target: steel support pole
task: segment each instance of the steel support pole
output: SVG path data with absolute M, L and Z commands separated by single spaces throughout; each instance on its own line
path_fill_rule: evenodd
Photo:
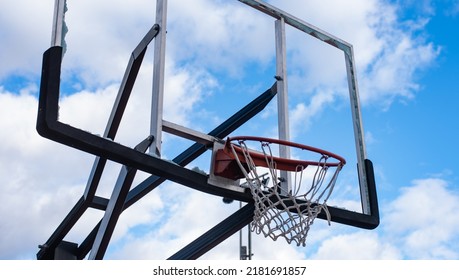
M 365 160 L 367 157 L 366 153 L 362 117 L 361 119 L 360 101 L 357 82 L 353 51 L 353 47 L 351 45 L 346 53 L 345 51 L 345 58 L 349 91 L 351 107 L 355 143 L 357 155 L 358 168 L 360 189 L 361 195 L 362 210 L 364 214 L 371 215 L 371 207 L 369 191 L 369 186 L 370 182 L 368 181 Z
M 51 46 L 63 46 L 64 45 L 63 41 L 65 33 L 65 25 L 64 18 L 66 10 L 66 0 L 55 0 L 54 12 L 53 21 L 52 31 L 51 42 Z
M 160 31 L 155 41 L 154 50 L 154 54 L 152 94 L 151 119 L 150 128 L 150 135 L 155 136 L 150 150 L 150 154 L 158 156 L 161 156 L 162 129 L 163 111 L 164 82 L 165 74 L 165 63 L 166 41 L 166 37 L 167 29 L 166 31 L 167 19 L 167 0 L 157 0 L 156 7 L 156 22 L 160 27 Z
M 250 226 L 247 226 L 247 246 L 243 246 L 243 230 L 242 228 L 239 232 L 239 242 L 240 260 L 251 260 L 252 256 L 252 246 L 251 233 Z M 240 210 L 243 206 L 242 202 L 239 202 Z
M 284 18 L 281 18 L 275 21 L 276 53 L 276 78 L 278 81 L 277 85 L 278 97 L 278 130 L 279 139 L 283 140 L 290 141 L 289 117 L 288 102 L 287 72 L 286 63 L 286 47 L 285 24 Z M 281 170 L 280 175 L 283 179 L 281 182 L 281 194 L 286 195 L 291 189 L 291 181 L 289 173 L 286 171 Z M 279 153 L 280 157 L 290 159 L 290 149 L 286 146 L 279 146 Z

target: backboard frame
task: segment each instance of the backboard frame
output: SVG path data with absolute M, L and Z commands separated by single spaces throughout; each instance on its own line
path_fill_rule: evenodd
M 355 144 L 356 150 L 362 210 L 364 214 L 371 215 L 371 210 L 369 188 L 365 160 L 367 158 L 362 120 L 360 107 L 360 103 L 357 80 L 355 70 L 355 64 L 353 46 L 343 40 L 324 31 L 319 28 L 300 19 L 282 10 L 263 1 L 257 0 L 238 0 L 274 18 L 275 19 L 293 27 L 323 42 L 343 51 L 346 65 L 347 78 L 352 116 Z M 285 28 L 281 26 L 276 22 L 276 41 L 282 41 L 281 37 L 285 37 Z M 277 65 L 283 65 L 281 73 L 286 73 L 284 56 L 277 54 Z M 279 115 L 284 118 L 288 115 L 288 111 L 279 107 Z M 281 120 L 279 120 L 279 129 L 283 129 Z M 288 127 L 288 119 L 283 123 Z M 280 140 L 284 136 L 280 132 Z M 284 42 L 281 44 L 285 44 L 285 38 Z

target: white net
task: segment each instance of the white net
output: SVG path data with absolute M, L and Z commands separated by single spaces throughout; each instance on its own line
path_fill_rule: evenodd
M 281 158 L 273 156 L 271 148 L 272 142 L 260 140 L 261 153 L 250 151 L 244 139 L 238 139 L 236 144 L 231 144 L 231 150 L 241 170 L 245 177 L 254 199 L 255 207 L 254 219 L 252 225 L 252 230 L 258 233 L 263 233 L 265 237 L 271 237 L 274 241 L 283 236 L 289 244 L 293 242 L 300 246 L 306 246 L 306 240 L 310 227 L 319 213 L 324 212 L 329 223 L 331 218 L 327 206 L 327 202 L 333 190 L 339 172 L 345 163 L 344 158 L 338 163 L 329 163 L 330 154 L 321 153 L 319 149 L 312 151 L 320 157 L 318 161 L 289 161 L 287 169 Z M 280 188 L 283 179 L 279 177 L 280 169 L 284 170 L 288 169 L 293 179 L 290 190 L 287 192 Z M 261 175 L 260 164 L 269 170 L 267 174 Z M 266 162 L 260 163 L 261 158 Z

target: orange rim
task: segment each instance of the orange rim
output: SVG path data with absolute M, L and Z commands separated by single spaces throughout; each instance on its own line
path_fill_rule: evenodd
M 338 155 L 322 149 L 297 143 L 284 140 L 253 136 L 238 136 L 234 137 L 229 137 L 226 142 L 225 149 L 228 154 L 232 157 L 235 157 L 232 151 L 232 145 L 238 156 L 239 160 L 245 160 L 242 147 L 234 142 L 245 141 L 257 141 L 263 143 L 270 143 L 292 147 L 320 154 L 327 157 L 327 159 L 332 158 L 336 160 L 336 162 L 328 162 L 328 160 L 324 162 L 320 161 L 299 160 L 282 158 L 273 156 L 272 161 L 276 163 L 276 167 L 278 170 L 295 171 L 300 167 L 306 168 L 308 165 L 316 166 L 320 165 L 330 167 L 344 166 L 346 162 L 344 158 Z M 256 166 L 261 166 L 268 167 L 267 164 L 264 153 L 257 151 L 249 151 L 249 153 Z

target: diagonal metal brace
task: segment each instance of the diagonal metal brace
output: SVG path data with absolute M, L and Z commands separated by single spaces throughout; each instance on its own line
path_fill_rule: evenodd
M 254 203 L 249 203 L 237 211 L 214 227 L 167 259 L 172 260 L 194 260 L 198 258 L 209 251 L 235 233 L 252 222 L 255 208 Z
M 125 200 L 136 174 L 137 170 L 127 166 L 122 166 L 120 173 L 108 203 L 107 208 L 100 224 L 89 258 L 91 260 L 98 259 L 102 259 L 106 251 L 117 222 L 123 210 Z M 149 137 L 136 146 L 134 149 L 140 152 L 145 153 L 148 148 L 151 144 L 153 140 L 153 136 L 149 136 Z

